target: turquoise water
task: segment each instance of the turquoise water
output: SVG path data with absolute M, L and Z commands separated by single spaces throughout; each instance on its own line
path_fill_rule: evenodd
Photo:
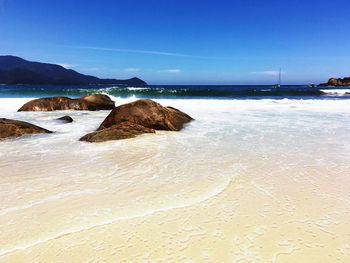
M 310 88 L 307 86 L 297 85 L 299 86 L 281 86 L 281 88 L 275 88 L 272 86 L 197 86 L 175 85 L 169 86 L 161 85 L 142 87 L 108 86 L 62 86 L 40 85 L 2 85 L 0 88 L 0 97 L 35 97 L 62 96 L 77 97 L 97 93 L 103 93 L 117 97 L 126 98 L 134 96 L 138 98 L 145 98 L 174 99 L 178 98 L 185 99 L 208 99 L 212 98 L 217 99 L 280 99 L 286 98 L 295 99 L 327 99 L 331 98 L 350 99 L 350 88 L 320 87 Z

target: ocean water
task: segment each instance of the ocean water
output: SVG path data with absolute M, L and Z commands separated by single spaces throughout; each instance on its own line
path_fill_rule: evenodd
M 286 98 L 297 99 L 333 99 L 337 98 L 350 99 L 350 87 L 339 88 L 331 87 L 318 87 L 310 88 L 304 85 L 285 85 L 277 89 L 272 86 L 267 85 L 257 86 L 210 86 L 196 85 L 198 86 L 182 85 L 178 86 L 174 85 L 157 85 L 142 87 L 108 86 L 63 86 L 41 85 L 2 85 L 0 91 L 0 97 L 29 97 L 64 96 L 77 97 L 97 93 L 105 93 L 120 98 L 126 98 L 134 96 L 138 98 L 180 99 L 273 99 L 282 99 Z
M 301 86 L 287 86 L 277 90 L 267 86 L 194 86 L 108 87 L 0 86 L 0 117 L 27 121 L 53 131 L 53 134 L 34 135 L 0 141 L 0 262 L 350 262 L 350 257 L 350 109 L 350 89 L 324 88 L 320 89 Z M 110 111 L 94 111 L 16 112 L 24 103 L 34 98 L 59 95 L 77 97 L 94 93 L 106 93 L 119 105 L 141 98 L 150 98 L 166 106 L 174 106 L 196 119 L 179 132 L 160 131 L 131 139 L 93 144 L 77 141 L 80 137 L 96 129 Z M 71 116 L 75 121 L 65 125 L 54 120 L 65 115 Z

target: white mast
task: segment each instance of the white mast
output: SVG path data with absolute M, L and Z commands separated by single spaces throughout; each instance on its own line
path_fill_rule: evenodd
M 274 85 L 274 88 L 280 88 L 281 80 L 281 69 L 280 67 L 279 75 L 279 79 L 278 84 Z
M 281 84 L 281 69 L 280 67 L 279 76 L 279 82 L 278 83 L 280 87 Z

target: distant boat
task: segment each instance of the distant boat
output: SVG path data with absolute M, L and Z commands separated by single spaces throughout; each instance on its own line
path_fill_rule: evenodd
M 311 83 L 307 86 L 310 88 L 314 88 L 315 86 L 315 84 L 313 83 Z
M 276 84 L 275 83 L 274 88 L 280 88 L 281 84 L 281 70 L 280 68 L 279 75 L 279 79 L 278 84 Z

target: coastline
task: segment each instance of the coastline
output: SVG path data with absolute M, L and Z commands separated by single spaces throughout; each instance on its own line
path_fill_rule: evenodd
M 0 225 L 2 233 L 0 262 L 42 261 L 47 260 L 71 262 L 115 261 L 126 262 L 135 261 L 200 262 L 235 261 L 290 262 L 305 261 L 312 262 L 346 260 L 350 258 L 347 230 L 349 218 L 348 179 L 350 155 L 348 142 L 350 130 L 349 100 L 327 99 L 318 100 L 268 99 L 254 100 L 190 99 L 154 99 L 162 104 L 174 106 L 193 116 L 196 120 L 179 133 L 161 132 L 136 138 L 91 145 L 77 141 L 80 136 L 95 129 L 110 111 L 66 111 L 76 122 L 62 125 L 52 121 L 64 112 L 15 112 L 16 108 L 30 98 L 0 98 L 0 110 L 9 117 L 20 118 L 56 131 L 56 135 L 40 135 L 1 142 L 2 175 L 0 179 L 1 198 Z M 133 96 L 127 99 L 112 97 L 118 105 L 135 100 Z
M 46 1 L 0 0 L 1 34 L 0 53 L 0 263 L 319 263 L 350 263 L 350 92 L 349 19 L 350 1 L 103 1 Z

